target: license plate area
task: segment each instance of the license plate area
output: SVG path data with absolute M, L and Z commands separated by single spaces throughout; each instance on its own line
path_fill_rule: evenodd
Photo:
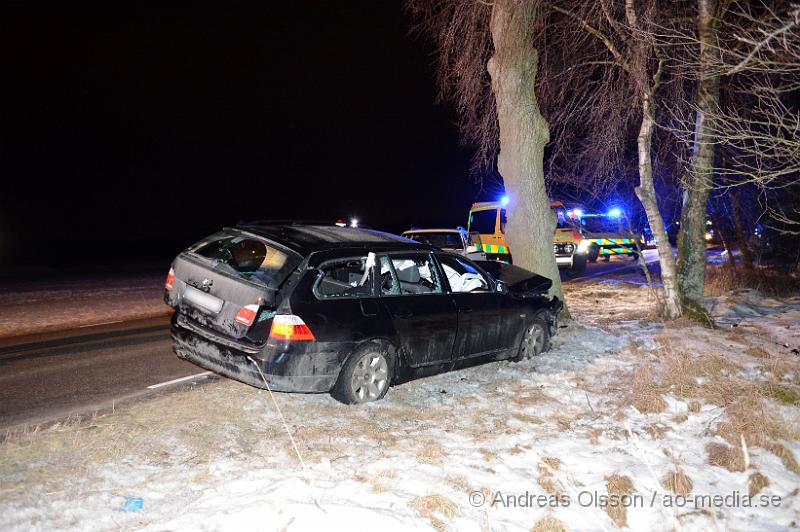
M 215 314 L 219 313 L 223 306 L 224 301 L 221 299 L 196 289 L 190 286 L 187 286 L 183 294 L 183 300 L 204 311 Z

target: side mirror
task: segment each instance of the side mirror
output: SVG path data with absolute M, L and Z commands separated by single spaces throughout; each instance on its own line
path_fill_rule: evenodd
M 504 294 L 508 293 L 508 288 L 506 284 L 506 283 L 500 280 L 496 280 L 495 289 L 495 291 L 499 293 Z
M 473 245 L 470 245 L 466 247 L 466 253 L 476 253 L 479 251 L 477 246 Z

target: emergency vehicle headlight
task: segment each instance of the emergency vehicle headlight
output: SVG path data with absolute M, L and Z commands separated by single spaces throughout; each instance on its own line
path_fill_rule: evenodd
M 589 241 L 584 239 L 579 242 L 577 250 L 577 253 L 584 253 L 588 252 L 589 246 Z

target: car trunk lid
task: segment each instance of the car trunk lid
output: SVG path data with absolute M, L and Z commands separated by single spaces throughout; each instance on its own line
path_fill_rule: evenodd
M 174 278 L 173 287 L 168 294 L 168 302 L 185 318 L 200 326 L 235 340 L 265 339 L 266 335 L 260 329 L 267 328 L 279 304 L 281 285 L 302 260 L 298 254 L 279 248 L 276 244 L 255 236 L 233 230 L 226 230 L 204 240 L 178 256 L 172 266 Z

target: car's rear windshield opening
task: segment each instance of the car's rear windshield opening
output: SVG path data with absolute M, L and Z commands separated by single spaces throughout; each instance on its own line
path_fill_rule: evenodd
M 218 265 L 223 267 L 230 273 L 235 273 L 248 280 L 259 283 L 272 288 L 277 288 L 299 264 L 302 260 L 299 256 L 282 251 L 258 239 L 242 235 L 223 232 L 211 236 L 191 248 L 191 252 L 214 261 Z

